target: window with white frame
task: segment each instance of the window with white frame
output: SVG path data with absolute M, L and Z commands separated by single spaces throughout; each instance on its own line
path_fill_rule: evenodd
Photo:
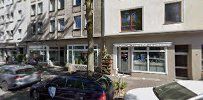
M 87 65 L 87 59 L 88 55 L 87 57 L 88 50 L 88 46 L 86 45 L 70 45 L 72 46 L 68 46 L 68 52 L 67 50 L 68 56 L 67 54 L 68 58 L 68 62 L 72 64 L 76 64 Z M 94 46 L 94 58 L 95 58 L 94 62 L 95 66 L 98 66 L 98 47 L 96 46 Z
M 150 72 L 158 72 L 165 73 L 166 71 L 166 48 L 164 47 L 134 47 L 133 54 L 133 68 L 132 66 L 133 71 L 137 71 Z
M 58 0 L 58 8 L 59 10 L 64 9 L 64 0 Z
M 38 3 L 38 14 L 42 14 L 43 12 L 43 3 L 41 2 L 42 3 Z
M 81 4 L 81 0 L 73 0 L 73 6 L 80 6 Z
M 43 33 L 43 23 L 42 22 L 38 22 L 37 27 L 37 32 L 38 34 Z
M 49 11 L 55 11 L 55 0 L 50 0 L 49 9 Z
M 51 19 L 53 20 L 50 20 L 50 32 L 55 32 L 55 19 Z
M 30 56 L 29 54 L 30 58 L 29 56 L 29 61 L 37 59 L 40 63 L 48 62 L 47 61 L 47 55 L 46 50 L 47 52 L 47 47 L 45 46 L 30 46 L 29 48 Z
M 65 27 L 65 25 L 64 18 L 60 18 L 59 20 L 58 18 L 58 31 L 64 31 Z
M 81 29 L 81 16 L 80 15 L 78 16 L 74 16 L 74 29 Z
M 181 6 L 181 2 L 175 2 L 173 3 L 169 3 L 165 4 L 165 23 L 168 24 L 173 23 L 177 23 L 182 21 L 182 17 L 180 16 L 182 15 L 181 12 L 182 14 L 181 8 L 182 10 Z
M 31 5 L 31 16 L 34 16 L 36 13 L 36 8 L 35 4 L 33 5 Z

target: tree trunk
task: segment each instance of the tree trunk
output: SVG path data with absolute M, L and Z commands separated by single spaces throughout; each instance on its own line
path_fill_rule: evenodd
M 87 29 L 87 33 L 88 47 L 88 62 L 87 69 L 88 75 L 89 75 L 91 76 L 94 71 L 94 47 L 93 32 L 93 9 L 92 11 L 93 7 L 93 0 L 85 0 L 86 10 L 87 26 L 86 25 Z

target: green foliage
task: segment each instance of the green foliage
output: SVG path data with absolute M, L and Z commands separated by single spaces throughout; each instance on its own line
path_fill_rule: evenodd
M 122 81 L 122 83 L 120 80 L 118 81 L 113 82 L 114 89 L 117 90 L 122 90 L 126 88 L 127 87 L 127 83 Z
M 18 54 L 16 57 L 16 61 L 20 63 L 26 60 L 25 54 Z

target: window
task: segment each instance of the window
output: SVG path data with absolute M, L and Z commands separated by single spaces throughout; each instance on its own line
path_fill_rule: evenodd
M 64 9 L 64 0 L 58 0 L 58 8 L 59 10 Z
M 31 32 L 32 34 L 36 34 L 36 25 L 37 24 L 33 23 L 31 25 Z
M 88 49 L 86 45 L 78 45 L 76 46 L 68 46 L 68 59 L 69 63 L 76 64 L 87 65 L 87 57 Z M 94 50 L 95 66 L 99 65 L 98 64 L 98 47 L 96 46 L 95 45 Z
M 46 50 L 47 52 L 46 46 L 32 46 L 34 47 L 30 46 L 29 48 L 30 52 L 29 50 L 30 54 L 30 55 L 29 59 L 30 57 L 29 61 L 30 63 L 33 59 L 33 58 L 38 60 L 39 63 L 42 63 L 47 61 L 47 54 Z
M 81 29 L 81 16 L 74 16 L 74 29 Z
M 50 47 L 49 53 L 50 55 L 50 60 L 53 62 L 59 62 L 59 59 L 60 55 L 59 57 L 60 52 L 58 47 Z
M 37 31 L 38 33 L 42 33 L 43 31 L 43 23 L 42 22 L 38 22 L 37 27 Z
M 81 4 L 81 0 L 73 0 L 73 6 L 80 6 Z
M 121 27 L 121 31 L 133 31 L 142 30 L 142 8 L 138 8 L 138 9 L 129 10 L 123 11 L 121 11 L 121 20 L 122 22 Z
M 22 29 L 18 29 L 18 33 L 21 34 L 22 33 Z
M 50 20 L 50 32 L 55 32 L 55 20 L 53 19 L 54 20 Z
M 153 88 L 153 91 L 160 100 L 170 100 L 174 99 L 179 100 L 186 100 L 193 97 L 197 96 L 197 94 L 196 94 L 190 90 L 188 89 L 176 82 L 171 82 L 173 83 L 170 83 L 163 85 Z
M 38 14 L 42 14 L 43 10 L 43 3 L 41 2 L 42 3 L 38 3 Z
M 161 72 L 165 73 L 166 71 L 165 60 L 166 62 L 165 55 L 165 48 L 163 47 L 135 47 L 133 53 L 133 69 L 134 71 L 138 71 L 155 72 Z
M 181 18 L 181 2 L 174 2 L 176 3 L 171 3 L 165 4 L 165 23 L 168 24 L 173 23 L 177 23 L 182 21 Z
M 50 11 L 55 11 L 55 0 L 50 0 L 49 12 Z
M 64 31 L 65 27 L 65 25 L 64 18 L 60 18 L 62 19 L 58 19 L 58 31 Z
M 36 13 L 36 6 L 35 5 L 31 5 L 31 16 L 34 16 Z

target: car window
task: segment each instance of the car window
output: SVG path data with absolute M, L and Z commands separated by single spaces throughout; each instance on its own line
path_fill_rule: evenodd
M 20 69 L 16 71 L 16 74 L 28 74 L 29 75 L 34 73 L 35 71 L 36 73 L 36 69 L 32 68 L 26 68 L 24 69 Z
M 185 100 L 193 97 L 197 95 L 196 94 L 186 88 L 182 86 L 176 82 L 172 82 L 174 83 L 171 83 L 157 87 L 153 88 L 153 90 L 157 97 L 161 100 L 165 100 L 168 99 L 166 100 L 172 99 Z
M 66 87 L 69 88 L 74 88 L 74 85 L 76 81 L 71 79 L 68 79 L 66 82 Z
M 0 69 L 0 73 L 3 74 L 12 74 L 14 73 L 10 70 L 4 69 Z
M 49 85 L 50 86 L 61 87 L 65 87 L 66 82 L 66 78 L 64 77 L 56 77 L 58 78 L 54 78 Z

